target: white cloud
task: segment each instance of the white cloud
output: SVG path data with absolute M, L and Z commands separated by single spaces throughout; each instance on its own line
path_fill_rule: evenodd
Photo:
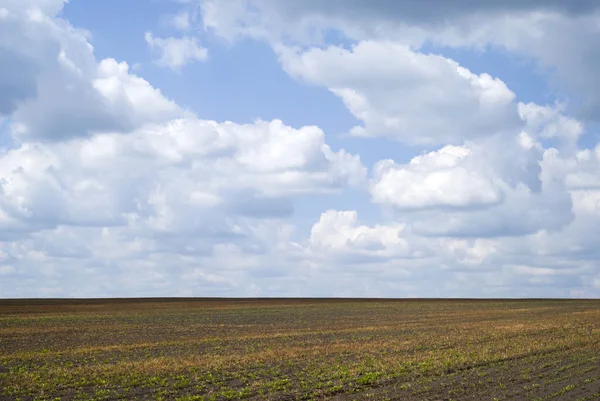
M 404 237 L 405 224 L 381 225 L 370 227 L 359 224 L 357 211 L 342 211 L 330 210 L 320 215 L 319 221 L 313 225 L 309 239 L 309 244 L 313 250 L 329 252 L 346 257 L 350 257 L 354 254 L 386 257 L 411 256 L 410 245 Z
M 340 47 L 314 48 L 301 52 L 286 48 L 278 48 L 280 60 L 283 67 L 290 75 L 314 84 L 325 86 L 340 98 L 355 117 L 363 122 L 365 126 L 353 128 L 352 134 L 362 136 L 385 136 L 406 142 L 421 144 L 435 144 L 460 143 L 465 139 L 489 135 L 516 127 L 520 121 L 514 101 L 515 96 L 502 81 L 486 74 L 476 75 L 454 61 L 438 55 L 417 53 L 406 46 L 389 42 L 362 41 L 349 50 Z
M 465 207 L 488 206 L 500 203 L 503 199 L 503 193 L 501 183 L 496 180 L 485 177 L 468 164 L 468 160 L 471 150 L 466 147 L 446 146 L 438 151 L 413 158 L 409 164 L 402 166 L 396 165 L 391 159 L 378 162 L 374 168 L 374 181 L 371 187 L 372 198 L 375 203 L 388 204 L 401 209 L 416 209 L 436 207 Z
M 53 16 L 62 6 L 62 2 L 7 2 L 9 13 L 6 21 L 0 26 L 0 61 L 4 67 L 0 71 L 0 114 L 10 115 L 13 126 L 13 135 L 20 141 L 35 139 L 54 141 L 114 130 L 128 132 L 146 123 L 164 121 L 182 114 L 178 106 L 166 98 L 145 80 L 130 73 L 127 64 L 108 59 L 97 62 L 85 31 L 74 28 L 65 21 Z
M 575 151 L 577 148 L 577 143 L 584 131 L 584 127 L 579 121 L 569 118 L 564 114 L 566 108 L 562 105 L 558 105 L 558 107 L 540 106 L 534 103 L 519 103 L 518 108 L 521 118 L 526 122 L 525 129 L 529 134 L 535 137 L 546 138 L 556 138 L 560 140 L 564 150 Z
M 200 45 L 195 37 L 185 36 L 179 38 L 173 37 L 164 38 L 154 37 L 151 32 L 145 32 L 145 39 L 150 49 L 159 53 L 159 57 L 155 62 L 158 66 L 165 67 L 178 71 L 187 64 L 193 61 L 205 61 L 208 57 L 208 50 Z
M 572 220 L 570 195 L 564 183 L 540 168 L 543 154 L 539 145 L 523 140 L 523 134 L 511 137 L 503 136 L 493 137 L 469 143 L 461 147 L 447 146 L 437 151 L 413 158 L 408 164 L 399 165 L 390 160 L 378 162 L 374 168 L 370 190 L 373 201 L 396 210 L 404 219 L 411 222 L 415 233 L 428 236 L 485 237 L 522 236 L 542 229 L 559 230 Z
M 561 89 L 567 95 L 582 118 L 598 121 L 600 117 L 600 99 L 598 92 L 600 81 L 595 73 L 598 68 L 598 59 L 594 56 L 600 49 L 600 43 L 597 39 L 599 30 L 598 20 L 600 9 L 596 3 L 583 13 L 570 14 L 553 11 L 541 11 L 526 13 L 509 18 L 502 15 L 490 18 L 484 23 L 473 18 L 460 29 L 455 25 L 436 32 L 432 35 L 435 40 L 442 44 L 455 47 L 484 46 L 488 43 L 505 49 L 512 53 L 534 60 L 550 79 L 552 87 Z
M 589 263 L 595 266 L 600 255 L 597 244 L 597 239 L 600 234 L 600 180 L 598 163 L 600 151 L 598 147 L 593 151 L 587 150 L 581 151 L 574 155 L 562 155 L 555 149 L 546 150 L 542 164 L 542 174 L 545 180 L 553 180 L 564 182 L 572 201 L 572 221 L 561 230 L 552 232 L 543 231 L 519 240 L 516 247 L 521 248 L 533 253 L 559 259 L 564 263 L 571 263 L 576 266 L 584 266 Z
M 495 267 L 491 262 L 492 257 L 497 256 L 501 249 L 500 241 L 492 239 L 465 239 L 444 238 L 437 240 L 438 252 L 443 258 L 442 267 L 452 270 L 461 270 L 461 268 L 466 268 L 470 270 L 480 270 L 484 267 L 488 269 Z
M 515 103 L 515 95 L 502 81 L 485 74 L 474 74 L 446 57 L 416 51 L 425 39 L 453 46 L 482 46 L 491 42 L 516 52 L 539 43 L 532 53 L 545 66 L 576 67 L 577 56 L 567 62 L 545 52 L 551 49 L 549 28 L 563 24 L 571 37 L 580 37 L 570 30 L 578 20 L 589 34 L 594 24 L 582 11 L 561 14 L 570 2 L 521 2 L 510 7 L 465 0 L 435 8 L 428 2 L 367 2 L 351 0 L 354 11 L 341 2 L 251 0 L 224 2 L 204 1 L 204 25 L 209 31 L 233 39 L 242 34 L 271 43 L 289 75 L 334 92 L 364 125 L 352 131 L 356 136 L 382 136 L 406 143 L 436 145 L 404 162 L 408 150 L 397 143 L 385 151 L 399 159 L 376 162 L 369 179 L 359 157 L 340 148 L 348 138 L 330 138 L 317 126 L 292 127 L 277 119 L 243 124 L 205 120 L 183 110 L 121 61 L 95 58 L 88 33 L 57 17 L 63 1 L 0 1 L 0 63 L 0 112 L 17 140 L 0 151 L 0 296 L 286 295 L 357 296 L 597 296 L 600 224 L 600 147 L 581 151 L 577 145 L 585 130 L 581 122 L 567 116 L 568 106 Z M 146 35 L 163 65 L 177 69 L 207 55 L 193 37 L 159 38 Z M 354 46 L 314 48 L 328 28 L 340 29 L 344 36 L 360 40 Z M 189 33 L 195 20 L 188 7 L 171 24 Z M 595 85 L 583 88 L 584 77 L 576 76 L 568 87 L 592 95 Z M 376 161 L 379 149 L 375 146 L 360 151 Z M 381 145 L 382 141 L 361 140 L 359 146 Z M 349 186 L 365 193 L 354 199 L 355 192 L 340 192 Z M 573 45 L 564 54 L 579 55 L 581 48 Z M 372 198 L 376 206 L 361 203 L 362 196 Z M 557 140 L 557 149 L 544 149 Z M 465 14 L 464 5 L 477 9 Z
M 579 150 L 576 154 L 568 153 L 565 155 L 554 149 L 547 150 L 544 155 L 543 166 L 548 178 L 546 179 L 559 179 L 564 181 L 567 188 L 573 191 L 582 190 L 591 190 L 600 189 L 600 145 L 596 145 L 594 149 Z
M 118 63 L 113 59 L 104 59 L 99 63 L 97 75 L 92 84 L 95 89 L 101 94 L 113 110 L 126 110 L 132 106 L 136 108 L 130 111 L 134 114 L 129 117 L 133 126 L 137 127 L 147 123 L 163 121 L 178 114 L 178 107 L 171 101 L 162 96 L 161 91 L 153 87 L 145 80 L 129 73 L 129 66 L 124 62 Z
M 0 105 L 18 141 L 0 152 L 0 250 L 3 279 L 2 296 L 99 295 L 142 294 L 203 291 L 202 295 L 241 292 L 259 277 L 280 277 L 275 261 L 290 258 L 302 249 L 290 242 L 291 230 L 283 219 L 293 213 L 292 197 L 336 192 L 347 186 L 360 186 L 366 183 L 366 170 L 356 155 L 330 149 L 320 128 L 312 126 L 295 129 L 278 120 L 241 124 L 203 120 L 183 111 L 143 79 L 130 73 L 128 64 L 110 59 L 96 61 L 86 33 L 55 17 L 59 9 L 48 6 L 28 10 L 29 4 L 12 2 L 7 7 L 11 34 L 1 56 L 15 68 L 1 70 L 0 83 L 6 90 L 2 94 Z M 213 267 L 224 265 L 231 275 L 215 272 Z M 95 286 L 73 286 L 74 281 L 93 282 Z M 253 292 L 268 291 L 277 285 L 262 288 L 252 285 Z M 269 255 L 270 263 L 262 255 Z
M 457 48 L 474 48 L 484 51 L 491 45 L 536 61 L 546 74 L 553 78 L 552 86 L 564 89 L 578 107 L 580 116 L 597 121 L 600 117 L 600 79 L 595 72 L 598 68 L 598 58 L 594 56 L 600 49 L 598 17 L 600 13 L 600 5 L 593 1 L 566 2 L 562 1 L 484 2 L 466 0 L 443 4 L 435 0 L 414 2 L 409 0 L 381 1 L 374 5 L 366 0 L 317 2 L 313 1 L 237 0 L 226 2 L 202 0 L 204 28 L 233 41 L 239 37 L 252 37 L 276 44 L 285 43 L 322 46 L 326 32 L 335 31 L 352 40 L 391 41 L 419 48 L 428 43 Z
M 295 130 L 277 121 L 243 125 L 193 119 L 173 120 L 165 125 L 151 125 L 126 135 L 108 134 L 56 144 L 26 144 L 0 156 L 0 189 L 3 195 L 0 204 L 0 210 L 7 224 L 16 229 L 51 227 L 61 224 L 74 225 L 128 225 L 151 230 L 174 232 L 189 232 L 201 227 L 206 219 L 214 216 L 214 208 L 222 206 L 231 214 L 244 205 L 236 205 L 237 196 L 246 196 L 246 206 L 251 205 L 252 199 L 279 198 L 295 195 L 336 191 L 347 185 L 359 185 L 365 178 L 366 172 L 359 159 L 342 151 L 333 153 L 325 143 L 323 132 L 314 126 Z M 273 151 L 283 157 L 270 157 Z

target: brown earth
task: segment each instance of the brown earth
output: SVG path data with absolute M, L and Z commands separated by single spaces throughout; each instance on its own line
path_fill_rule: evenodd
M 600 300 L 455 300 L 259 299 L 178 299 L 44 300 L 0 300 L 0 400 L 90 400 L 143 399 L 197 401 L 242 399 L 262 400 L 600 400 Z

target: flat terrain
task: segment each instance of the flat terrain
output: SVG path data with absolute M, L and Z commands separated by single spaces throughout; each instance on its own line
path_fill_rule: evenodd
M 0 400 L 113 400 L 118 399 L 195 400 L 450 400 L 600 400 L 600 301 L 578 300 L 301 300 L 281 300 L 147 299 L 143 300 L 42 300 L 0 301 Z

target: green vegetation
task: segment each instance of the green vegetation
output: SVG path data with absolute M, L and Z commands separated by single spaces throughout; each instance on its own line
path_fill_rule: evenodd
M 142 399 L 194 401 L 247 400 L 462 400 L 467 399 L 490 400 L 594 400 L 600 398 L 600 302 L 585 300 L 387 300 L 186 300 L 10 301 L 0 301 L 0 400 L 91 400 Z

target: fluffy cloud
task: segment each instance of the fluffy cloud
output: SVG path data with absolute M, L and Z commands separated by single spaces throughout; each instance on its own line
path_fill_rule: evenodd
M 490 44 L 536 62 L 540 70 L 548 76 L 553 87 L 561 90 L 571 102 L 579 117 L 589 121 L 597 121 L 600 117 L 600 99 L 598 92 L 600 81 L 595 72 L 598 68 L 598 59 L 592 56 L 600 51 L 600 42 L 597 38 L 600 9 L 596 3 L 582 13 L 568 14 L 548 10 L 526 13 L 509 18 L 501 15 L 490 19 L 484 23 L 473 18 L 460 29 L 455 25 L 431 34 L 432 39 L 444 46 L 459 47 L 477 47 L 482 48 Z
M 574 151 L 577 147 L 577 142 L 584 131 L 583 125 L 578 121 L 570 118 L 564 115 L 565 107 L 559 104 L 558 107 L 540 106 L 534 103 L 523 104 L 519 103 L 518 108 L 520 116 L 526 123 L 524 129 L 532 136 L 540 138 L 558 138 L 566 150 Z
M 304 257 L 312 260 L 311 271 L 325 277 L 329 274 L 339 274 L 338 281 L 359 280 L 362 276 L 363 293 L 371 291 L 379 296 L 384 293 L 394 297 L 400 293 L 415 296 L 474 296 L 478 297 L 507 296 L 525 297 L 530 296 L 589 296 L 597 293 L 590 284 L 597 274 L 593 264 L 571 259 L 543 254 L 539 247 L 542 243 L 533 241 L 539 234 L 517 238 L 422 238 L 411 233 L 410 225 L 393 223 L 382 225 L 368 226 L 358 223 L 356 211 L 329 211 L 322 215 L 319 221 L 314 224 L 308 244 L 309 253 Z M 565 293 L 565 287 L 579 288 Z M 343 264 L 343 269 L 336 268 L 335 264 Z M 373 285 L 378 285 L 378 290 L 373 291 Z
M 567 71 L 591 71 L 595 61 L 582 56 L 581 45 L 571 43 L 593 31 L 593 4 L 561 2 L 455 2 L 451 8 L 436 2 L 383 1 L 376 6 L 363 0 L 339 1 L 201 1 L 206 30 L 232 39 L 241 35 L 269 41 L 286 72 L 301 81 L 326 88 L 339 97 L 362 124 L 350 133 L 364 138 L 330 138 L 317 126 L 292 127 L 277 119 L 243 124 L 200 119 L 163 96 L 151 83 L 131 72 L 127 64 L 112 59 L 96 60 L 88 33 L 57 17 L 64 2 L 48 0 L 0 1 L 0 95 L 0 115 L 15 140 L 0 152 L 0 296 L 214 295 L 285 296 L 597 296 L 600 224 L 600 149 L 578 149 L 585 125 L 568 116 L 571 103 L 548 105 L 515 103 L 515 94 L 497 77 L 474 73 L 444 56 L 417 51 L 425 41 L 452 47 L 496 45 L 523 55 L 528 48 L 540 65 L 553 68 L 569 90 L 577 93 L 583 106 L 594 105 L 594 77 L 568 76 Z M 146 35 L 161 64 L 177 69 L 189 61 L 206 58 L 205 50 L 189 36 L 174 40 Z M 340 145 L 360 143 L 371 158 L 383 141 L 364 137 L 385 137 L 394 140 L 385 160 L 375 163 L 369 175 L 357 154 L 345 152 Z M 196 16 L 188 6 L 170 24 L 189 33 Z M 322 46 L 332 29 L 342 33 L 337 45 Z M 572 57 L 570 61 L 549 52 L 553 45 Z M 429 147 L 421 151 L 401 146 L 401 142 Z M 563 26 L 565 39 L 550 30 Z M 573 30 L 578 22 L 584 29 L 581 35 Z
M 422 213 L 411 216 L 415 233 L 427 236 L 434 236 L 482 238 L 515 236 L 517 237 L 538 232 L 540 230 L 559 231 L 573 220 L 571 200 L 569 194 L 559 190 L 547 191 L 541 194 L 533 193 L 525 187 L 520 186 L 506 196 L 505 201 L 497 206 L 485 209 L 479 209 L 447 212 L 439 210 L 435 210 L 427 214 Z
M 563 154 L 555 149 L 549 149 L 545 152 L 542 165 L 544 174 L 547 180 L 551 179 L 562 180 L 570 191 L 586 191 L 600 189 L 600 145 L 596 145 L 594 149 L 579 150 L 576 154 Z
M 242 125 L 194 119 L 177 119 L 165 124 L 146 126 L 126 135 L 115 133 L 55 143 L 27 143 L 0 156 L 0 250 L 6 257 L 0 263 L 8 287 L 0 289 L 4 296 L 26 295 L 33 296 L 71 295 L 76 296 L 139 295 L 208 295 L 271 294 L 279 287 L 266 283 L 299 271 L 302 249 L 291 242 L 292 228 L 285 219 L 294 211 L 289 203 L 292 196 L 335 192 L 347 186 L 363 184 L 366 173 L 358 158 L 341 151 L 333 153 L 325 143 L 323 132 L 315 127 L 291 128 L 278 121 Z M 265 157 L 274 151 L 288 157 Z
M 185 36 L 179 38 L 173 37 L 164 38 L 154 37 L 151 32 L 146 32 L 144 37 L 150 49 L 159 53 L 159 57 L 155 62 L 158 66 L 165 67 L 178 71 L 187 64 L 194 61 L 205 61 L 208 57 L 208 50 L 200 45 L 195 37 Z
M 281 277 L 275 261 L 292 260 L 301 249 L 291 242 L 292 227 L 281 219 L 293 213 L 292 198 L 299 195 L 315 195 L 337 192 L 347 186 L 365 185 L 366 171 L 358 157 L 342 150 L 334 151 L 326 144 L 324 132 L 314 125 L 295 129 L 278 120 L 241 124 L 201 120 L 179 108 L 145 80 L 132 74 L 126 63 L 108 59 L 96 61 L 86 33 L 55 17 L 63 2 L 5 2 L 1 2 L 3 25 L 1 58 L 8 67 L 0 72 L 1 106 L 16 142 L 0 152 L 0 247 L 3 296 L 118 295 L 127 287 L 129 295 L 164 293 L 197 295 L 276 291 L 277 285 L 245 286 L 262 278 Z M 222 265 L 228 274 L 213 269 Z
M 364 122 L 364 127 L 354 127 L 352 134 L 362 136 L 385 136 L 411 143 L 430 144 L 461 143 L 464 139 L 492 134 L 517 126 L 520 120 L 513 100 L 515 96 L 502 81 L 485 74 L 475 75 L 452 60 L 437 55 L 416 53 L 407 46 L 386 42 L 362 41 L 349 50 L 339 47 L 329 47 L 323 50 L 315 48 L 302 52 L 281 48 L 280 58 L 283 68 L 291 75 L 311 83 L 325 86 L 340 98 L 356 118 Z
M 334 152 L 325 144 L 323 132 L 314 126 L 296 130 L 286 126 L 281 121 L 263 122 L 247 125 L 190 119 L 180 119 L 161 125 L 149 125 L 128 135 L 109 134 L 54 144 L 25 144 L 0 156 L 0 210 L 5 226 L 16 230 L 25 226 L 35 230 L 60 224 L 109 226 L 129 224 L 141 229 L 186 233 L 202 228 L 214 217 L 214 208 L 224 207 L 227 212 L 236 212 L 266 198 L 280 199 L 294 195 L 329 192 L 351 185 L 360 185 L 367 174 L 358 157 L 340 151 Z M 238 195 L 246 198 L 244 204 L 237 204 Z
M 399 224 L 386 226 L 382 225 L 371 227 L 359 224 L 357 211 L 343 211 L 329 210 L 321 215 L 319 221 L 312 226 L 309 242 L 311 249 L 336 254 L 345 258 L 352 258 L 358 255 L 378 257 L 391 257 L 410 256 L 412 252 L 409 243 L 404 237 L 405 225 Z M 419 253 L 414 250 L 415 255 Z
M 528 237 L 526 241 L 521 241 L 521 246 L 534 248 L 537 253 L 550 257 L 564 258 L 566 264 L 571 259 L 577 265 L 581 265 L 583 261 L 590 261 L 594 266 L 600 254 L 597 244 L 597 239 L 600 234 L 599 226 L 600 220 L 600 148 L 597 144 L 596 149 L 579 151 L 574 155 L 563 155 L 555 149 L 546 150 L 542 163 L 544 179 L 564 182 L 572 200 L 572 213 L 574 218 L 564 229 L 557 232 L 541 232 Z
M 498 269 L 498 265 L 494 265 L 494 257 L 497 257 L 499 253 L 506 250 L 501 248 L 502 245 L 500 241 L 492 239 L 467 239 L 443 238 L 436 241 L 438 249 L 437 253 L 442 257 L 441 267 L 453 271 L 474 271 L 480 271 L 484 269 Z
M 466 147 L 446 146 L 438 151 L 413 158 L 407 166 L 398 166 L 391 159 L 378 162 L 374 169 L 374 180 L 371 190 L 373 201 L 377 203 L 389 204 L 401 209 L 414 209 L 438 207 L 474 207 L 494 205 L 500 203 L 503 199 L 503 193 L 497 180 L 486 178 L 479 172 L 469 166 L 467 162 L 472 151 Z
M 446 4 L 433 0 L 415 2 L 407 0 L 381 1 L 375 5 L 365 0 L 320 2 L 316 1 L 237 0 L 226 2 L 202 0 L 204 29 L 229 39 L 247 36 L 275 43 L 297 43 L 305 45 L 322 45 L 328 32 L 335 31 L 352 40 L 389 40 L 418 48 L 427 43 L 434 43 L 442 46 L 488 50 L 491 44 L 536 61 L 541 69 L 554 79 L 554 86 L 565 90 L 577 105 L 581 117 L 597 121 L 600 117 L 600 80 L 595 72 L 598 68 L 598 60 L 594 55 L 600 50 L 600 42 L 597 38 L 600 5 L 592 0 L 575 2 L 553 1 L 523 1 L 483 2 L 464 0 Z
M 571 221 L 571 199 L 564 182 L 547 172 L 543 172 L 540 166 L 543 156 L 542 148 L 526 132 L 511 138 L 504 136 L 494 137 L 460 147 L 450 146 L 413 158 L 407 165 L 399 165 L 390 160 L 381 161 L 375 165 L 370 190 L 374 202 L 391 207 L 412 222 L 415 233 L 430 236 L 487 237 L 525 235 L 542 229 L 559 230 Z M 503 152 L 497 151 L 502 146 Z
M 58 1 L 36 2 L 10 2 L 1 5 L 6 11 L 0 29 L 0 57 L 3 67 L 0 73 L 0 114 L 11 115 L 13 136 L 19 140 L 35 139 L 52 141 L 114 130 L 127 132 L 147 123 L 163 121 L 183 113 L 178 106 L 166 98 L 145 80 L 130 73 L 126 63 L 108 59 L 98 62 L 95 58 L 86 32 L 73 27 L 66 21 L 54 17 L 63 4 Z

